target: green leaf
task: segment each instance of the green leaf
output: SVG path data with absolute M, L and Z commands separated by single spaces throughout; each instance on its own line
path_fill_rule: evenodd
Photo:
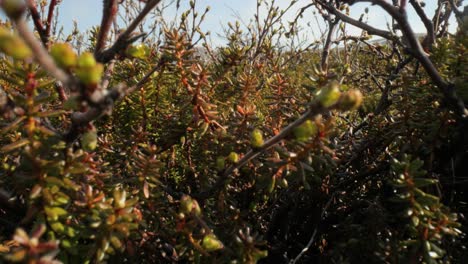
M 434 179 L 419 178 L 415 178 L 414 180 L 413 178 L 414 184 L 415 186 L 419 188 L 422 187 L 435 184 L 438 183 L 438 180 Z
M 60 207 L 52 207 L 46 206 L 44 209 L 47 216 L 53 221 L 57 221 L 59 217 L 64 216 L 68 214 L 67 211 Z

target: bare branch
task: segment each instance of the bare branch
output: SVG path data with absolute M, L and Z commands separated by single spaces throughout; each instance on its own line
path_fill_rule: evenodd
M 55 89 L 58 94 L 61 101 L 64 102 L 67 100 L 68 100 L 68 96 L 62 84 L 58 82 L 57 82 L 53 85 L 55 85 Z
M 155 6 L 161 2 L 161 0 L 149 0 L 146 4 L 143 9 L 122 34 L 118 38 L 115 42 L 110 48 L 96 54 L 96 60 L 100 62 L 104 63 L 108 62 L 114 58 L 117 53 L 124 49 L 130 44 L 138 38 L 131 38 L 131 35 L 137 27 L 141 24 L 144 19 L 148 14 Z
M 464 1 L 458 1 L 458 3 L 454 3 L 456 2 L 453 0 L 449 0 L 449 2 L 453 11 L 458 19 L 461 19 L 463 16 L 463 12 L 458 9 L 458 8 L 461 4 Z
M 435 37 L 434 28 L 432 21 L 428 18 L 421 6 L 418 2 L 414 0 L 410 0 L 410 2 L 413 7 L 418 15 L 425 26 L 427 31 L 427 34 L 425 38 L 423 43 L 424 47 L 426 50 L 430 50 L 432 46 L 435 41 Z
M 360 28 L 367 31 L 369 35 L 377 35 L 389 40 L 396 40 L 396 36 L 391 33 L 391 32 L 375 28 L 367 24 L 360 21 L 354 19 L 348 16 L 337 9 L 333 6 L 325 3 L 321 1 L 317 2 L 328 11 L 333 14 L 341 20 L 356 27 Z
M 335 31 L 337 25 L 339 21 L 339 19 L 334 20 L 336 21 L 329 21 L 329 29 L 325 44 L 322 51 L 321 66 L 321 71 L 327 73 L 328 71 L 328 62 L 329 54 L 332 42 L 332 37 Z
M 48 40 L 46 36 L 46 33 L 45 28 L 42 22 L 42 20 L 39 13 L 37 9 L 36 2 L 35 0 L 29 0 L 28 3 L 29 12 L 30 12 L 34 25 L 40 37 L 43 44 L 46 45 Z
M 50 37 L 51 30 L 52 26 L 52 22 L 54 14 L 54 11 L 57 4 L 57 0 L 51 0 L 50 5 L 49 3 L 49 8 L 48 12 L 46 28 L 45 29 L 46 43 L 43 44 L 47 44 Z
M 97 38 L 97 41 L 95 49 L 95 54 L 97 54 L 104 48 L 107 37 L 112 25 L 114 19 L 118 11 L 119 0 L 105 0 L 103 4 L 103 12 L 99 34 Z

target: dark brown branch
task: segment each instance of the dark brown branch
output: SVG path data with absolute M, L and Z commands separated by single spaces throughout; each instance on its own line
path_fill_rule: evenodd
M 99 34 L 97 38 L 97 41 L 95 49 L 95 54 L 98 54 L 104 47 L 110 30 L 114 19 L 118 11 L 119 0 L 105 0 L 103 4 L 103 12 Z
M 394 36 L 391 32 L 375 28 L 367 24 L 360 21 L 354 19 L 348 16 L 337 9 L 335 7 L 322 2 L 322 1 L 317 2 L 328 11 L 333 14 L 341 20 L 347 23 L 367 31 L 369 35 L 377 35 L 389 40 L 396 40 L 396 36 Z
M 418 2 L 414 0 L 410 0 L 410 2 L 413 7 L 418 15 L 425 26 L 426 28 L 427 34 L 423 42 L 423 45 L 426 50 L 431 50 L 432 46 L 435 41 L 435 37 L 434 28 L 432 21 L 429 19 L 421 6 Z
M 146 4 L 143 9 L 138 15 L 131 23 L 127 29 L 121 34 L 115 42 L 110 48 L 96 54 L 96 60 L 103 63 L 106 63 L 113 59 L 114 59 L 115 55 L 124 49 L 134 41 L 138 38 L 131 38 L 131 35 L 137 27 L 141 24 L 144 19 L 148 14 L 155 6 L 161 2 L 161 0 L 149 0 Z
M 68 100 L 68 96 L 62 84 L 57 82 L 55 84 L 56 93 L 57 92 L 61 101 L 64 102 L 67 100 Z
M 40 37 L 43 44 L 46 45 L 48 41 L 46 34 L 45 28 L 42 22 L 42 20 L 39 13 L 37 9 L 36 2 L 35 0 L 29 0 L 28 3 L 29 12 L 30 12 L 34 25 Z
M 400 0 L 400 12 L 406 12 L 407 0 Z
M 53 20 L 54 12 L 55 8 L 57 4 L 57 0 L 51 0 L 48 11 L 47 22 L 45 30 L 46 43 L 44 44 L 47 44 L 50 37 Z
M 463 12 L 458 9 L 459 5 L 461 5 L 462 1 L 460 1 L 457 3 L 456 4 L 454 0 L 449 0 L 449 2 L 454 13 L 457 18 L 458 19 L 462 19 L 463 15 Z M 467 9 L 467 7 L 464 8 Z

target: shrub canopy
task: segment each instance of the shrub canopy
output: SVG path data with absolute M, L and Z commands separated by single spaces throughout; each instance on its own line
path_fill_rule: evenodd
M 466 205 L 468 72 L 467 68 L 468 12 L 460 0 L 438 1 L 435 12 L 426 9 L 421 1 L 347 1 L 327 0 L 293 1 L 283 10 L 273 1 L 257 0 L 257 12 L 249 23 L 228 22 L 224 34 L 227 44 L 213 48 L 202 25 L 210 9 L 199 10 L 196 1 L 174 3 L 181 15 L 172 21 L 162 19 L 166 6 L 159 0 L 135 1 L 105 0 L 95 6 L 103 9 L 101 25 L 82 32 L 76 27 L 70 35 L 63 35 L 56 17 L 61 1 L 2 0 L 0 6 L 9 19 L 0 24 L 0 255 L 5 262 L 36 263 L 381 263 L 462 263 L 466 256 Z M 350 16 L 350 7 L 359 2 L 369 2 L 382 8 L 393 20 L 385 31 L 367 23 L 367 7 L 359 19 Z M 312 14 L 325 26 L 316 41 L 304 41 L 300 20 Z M 406 12 L 412 8 L 427 29 L 424 35 L 415 34 Z M 454 16 L 459 26 L 455 34 L 448 31 L 449 19 Z M 362 30 L 359 35 L 348 34 L 350 25 Z M 292 21 L 284 18 L 295 8 L 299 10 Z M 126 21 L 124 29 L 117 21 L 119 17 Z

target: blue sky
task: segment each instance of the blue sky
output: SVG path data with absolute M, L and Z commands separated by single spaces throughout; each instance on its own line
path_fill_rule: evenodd
M 218 37 L 216 33 L 222 33 L 222 26 L 224 26 L 230 21 L 235 21 L 241 18 L 245 23 L 252 19 L 256 9 L 256 0 L 197 0 L 197 5 L 200 10 L 204 10 L 207 6 L 211 6 L 211 11 L 207 14 L 206 20 L 202 27 L 204 30 L 208 30 L 212 32 L 212 39 L 215 44 L 223 43 L 222 38 Z M 60 6 L 59 19 L 60 23 L 64 28 L 65 33 L 70 33 L 73 24 L 73 20 L 77 21 L 80 29 L 86 29 L 99 24 L 102 10 L 102 0 L 63 0 Z M 385 29 L 387 24 L 390 20 L 383 10 L 378 7 L 367 4 L 355 4 L 351 10 L 351 15 L 356 18 L 362 13 L 365 7 L 369 7 L 369 23 L 380 28 Z M 308 21 L 312 26 L 304 30 L 304 34 L 313 38 L 313 33 L 318 36 L 318 26 L 313 18 L 312 11 L 307 12 L 300 24 L 305 27 Z M 412 25 L 416 32 L 421 33 L 425 32 L 423 24 L 419 20 L 414 12 L 410 11 L 409 16 Z M 298 8 L 310 2 L 310 0 L 300 0 L 294 9 L 290 10 L 286 15 L 286 19 L 292 19 L 297 14 Z M 426 0 L 426 5 L 425 9 L 430 17 L 432 17 L 437 0 Z M 172 19 L 176 16 L 175 8 L 169 8 L 165 14 L 165 18 Z M 290 0 L 276 0 L 276 4 L 282 7 L 286 7 Z M 348 26 L 348 30 L 352 33 L 359 34 L 359 30 Z M 451 27 L 451 31 L 456 30 L 456 22 L 452 20 Z M 181 0 L 182 6 L 187 6 L 189 0 Z

